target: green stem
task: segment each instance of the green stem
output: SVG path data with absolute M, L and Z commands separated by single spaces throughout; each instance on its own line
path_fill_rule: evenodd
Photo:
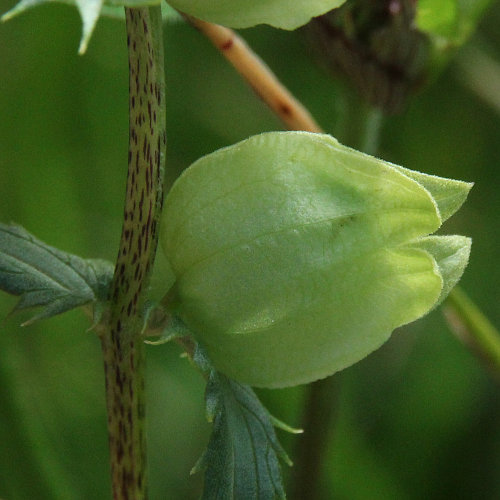
M 344 88 L 344 92 L 339 97 L 341 100 L 340 115 L 336 132 L 336 136 L 342 143 L 371 155 L 375 155 L 378 149 L 381 129 L 383 122 L 383 113 L 380 109 L 367 104 L 353 89 L 348 88 Z
M 450 328 L 456 335 L 470 350 L 476 354 L 479 359 L 500 382 L 500 333 L 495 327 L 467 295 L 458 285 L 450 293 L 443 306 L 443 312 Z
M 113 496 L 115 500 L 135 499 L 140 500 L 147 498 L 144 379 L 144 356 L 141 332 L 144 320 L 142 316 L 143 292 L 146 288 L 156 252 L 159 220 L 163 201 L 163 168 L 166 142 L 164 100 L 164 77 L 160 6 L 146 8 L 126 8 L 127 36 L 129 63 L 129 160 L 123 228 L 110 297 L 111 306 L 109 328 L 100 335 L 104 359 Z
M 360 150 L 366 154 L 375 155 L 378 153 L 380 138 L 384 115 L 380 109 L 375 107 L 370 107 L 366 113 L 364 127 L 364 134 L 361 139 Z
M 498 90 L 500 87 L 500 63 L 492 57 L 476 43 L 466 45 L 461 51 L 457 61 L 460 72 L 459 81 L 470 89 L 490 107 L 500 114 L 500 94 Z

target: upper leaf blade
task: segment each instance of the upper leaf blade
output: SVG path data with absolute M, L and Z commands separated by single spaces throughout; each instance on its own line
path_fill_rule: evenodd
M 20 226 L 0 224 L 0 288 L 8 293 L 21 297 L 14 310 L 18 310 L 36 307 L 44 308 L 25 324 L 55 315 L 96 300 L 105 300 L 107 289 L 113 273 L 112 263 L 100 260 L 86 260 L 59 250 L 44 243 L 33 236 Z
M 236 28 L 245 28 L 261 24 L 267 24 L 279 28 L 292 30 L 307 23 L 313 17 L 318 16 L 343 4 L 346 0 L 309 0 L 305 1 L 275 0 L 212 0 L 208 1 L 192 0 L 168 0 L 169 4 L 181 11 L 204 20 Z

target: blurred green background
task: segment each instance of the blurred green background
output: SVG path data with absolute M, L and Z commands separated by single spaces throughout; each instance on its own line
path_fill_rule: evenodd
M 124 26 L 118 21 L 100 20 L 86 56 L 77 56 L 81 24 L 76 11 L 66 6 L 50 5 L 33 10 L 0 27 L 0 221 L 19 223 L 46 242 L 78 255 L 114 260 L 120 232 L 127 159 L 127 101 L 128 75 Z M 449 332 L 439 309 L 420 321 L 395 332 L 390 342 L 368 358 L 342 373 L 338 417 L 322 479 L 324 499 L 500 499 L 500 390 L 475 359 Z M 24 328 L 18 326 L 23 316 L 8 317 L 0 326 L 0 499 L 108 499 L 109 490 L 106 423 L 100 346 L 80 310 Z M 406 113 L 385 121 L 379 156 L 410 168 L 476 182 L 466 206 L 444 227 L 445 232 L 473 236 L 472 259 L 461 283 L 496 325 L 500 325 L 500 196 L 500 110 L 481 100 L 466 82 L 463 67 L 453 63 L 433 86 L 412 101 Z M 172 24 L 165 28 L 167 86 L 169 183 L 197 157 L 259 132 L 282 127 L 205 39 L 186 25 Z M 199 495 L 203 477 L 188 475 L 207 441 L 210 429 L 204 418 L 203 380 L 180 355 L 177 345 L 148 346 L 148 422 L 151 499 L 196 499 Z M 343 99 L 341 87 L 315 63 L 301 34 L 263 27 L 244 31 L 245 38 L 304 103 L 327 131 L 335 132 Z M 273 414 L 293 425 L 299 426 L 303 388 L 259 392 Z M 500 6 L 497 2 L 489 11 L 476 36 L 500 65 Z M 0 294 L 0 318 L 5 318 L 17 300 Z M 290 455 L 300 437 L 281 435 Z M 162 277 L 154 276 L 153 292 L 161 293 Z M 14 4 L 0 0 L 1 13 Z M 489 75 L 475 75 L 489 84 Z

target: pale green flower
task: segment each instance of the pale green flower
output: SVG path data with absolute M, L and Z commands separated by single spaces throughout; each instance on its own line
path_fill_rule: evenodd
M 472 184 L 410 171 L 343 146 L 330 136 L 300 132 L 276 132 L 259 135 L 199 159 L 177 180 L 167 198 L 161 236 L 165 253 L 175 276 L 173 309 L 207 350 L 217 370 L 248 385 L 276 387 L 306 383 L 331 374 L 358 361 L 383 344 L 395 328 L 418 319 L 435 307 L 458 281 L 468 261 L 471 239 L 460 236 L 429 236 L 463 204 Z

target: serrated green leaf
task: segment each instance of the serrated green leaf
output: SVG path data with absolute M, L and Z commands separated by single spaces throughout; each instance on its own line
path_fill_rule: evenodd
M 245 28 L 261 24 L 267 24 L 279 28 L 291 30 L 305 24 L 313 17 L 318 16 L 343 4 L 346 0 L 309 0 L 305 1 L 289 0 L 168 0 L 169 4 L 182 12 L 201 19 L 234 28 Z
M 48 3 L 63 3 L 74 6 L 78 9 L 82 22 L 82 36 L 80 41 L 79 52 L 81 54 L 85 53 L 89 41 L 100 15 L 103 4 L 103 0 L 21 0 L 17 5 L 2 16 L 1 20 L 6 21 L 19 14 L 31 8 L 39 6 Z
M 193 469 L 192 473 L 205 470 L 205 481 L 202 499 L 207 500 L 252 499 L 272 500 L 285 498 L 280 469 L 279 458 L 291 466 L 290 460 L 277 440 L 270 415 L 260 402 L 250 387 L 242 385 L 209 368 L 209 374 L 206 392 L 206 405 L 207 419 L 213 423 L 213 430 L 207 449 Z M 206 357 L 198 355 L 198 360 L 202 359 L 201 365 L 206 369 L 209 363 Z
M 53 0 L 22 0 L 0 18 L 2 21 L 6 21 L 29 9 L 48 3 L 61 3 L 76 7 L 80 15 L 82 22 L 82 36 L 80 41 L 79 52 L 81 54 L 85 53 L 89 42 L 98 20 L 102 16 L 123 20 L 125 20 L 124 7 L 140 7 L 159 4 L 161 0 Z M 162 2 L 162 16 L 164 20 L 180 20 L 181 16 L 171 7 Z
M 429 236 L 421 239 L 411 245 L 414 248 L 419 248 L 424 250 L 431 254 L 435 260 L 439 268 L 439 272 L 443 279 L 443 287 L 438 300 L 434 307 L 438 306 L 448 295 L 451 290 L 459 281 L 468 263 L 472 242 L 470 238 L 456 235 L 448 236 Z
M 20 226 L 0 224 L 0 288 L 6 292 L 21 297 L 13 311 L 36 307 L 42 307 L 41 311 L 24 324 L 29 324 L 36 320 L 49 317 L 95 301 L 104 301 L 113 275 L 113 265 L 106 261 L 81 258 L 54 248 L 37 239 Z
M 173 289 L 176 311 L 196 338 L 203 342 L 216 368 L 227 376 L 246 384 L 265 387 L 280 387 L 305 383 L 327 376 L 360 360 L 385 342 L 395 328 L 420 318 L 435 306 L 449 281 L 448 266 L 441 266 L 441 256 L 412 243 L 438 230 L 443 219 L 458 209 L 470 188 L 469 184 L 411 172 L 343 146 L 330 136 L 300 132 L 281 132 L 256 136 L 202 158 L 184 172 L 167 196 L 162 236 L 164 249 L 176 277 Z M 449 270 L 460 276 L 466 263 L 450 260 Z M 453 240 L 441 240 L 444 247 L 454 245 Z
M 86 51 L 89 41 L 100 15 L 103 4 L 103 0 L 75 0 L 82 22 L 82 36 L 79 48 L 79 53 L 82 54 Z

